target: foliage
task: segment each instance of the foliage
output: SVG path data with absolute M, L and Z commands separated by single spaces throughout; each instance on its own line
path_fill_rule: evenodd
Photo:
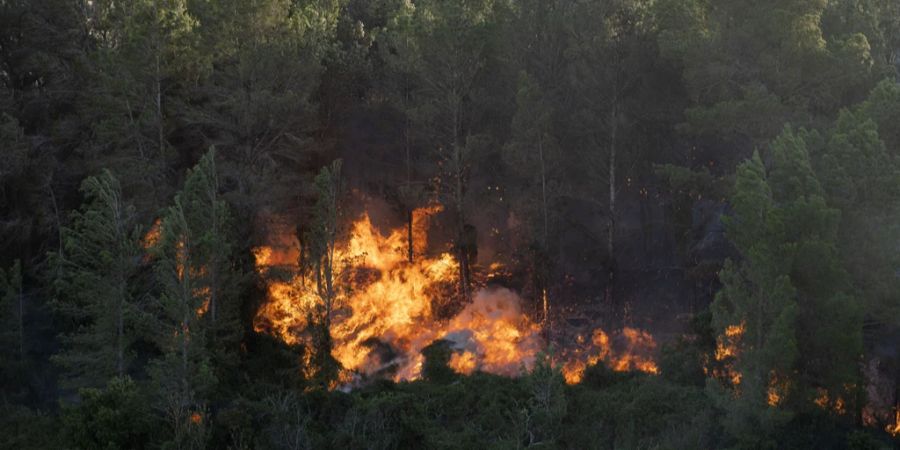
M 883 425 L 862 427 L 868 380 L 860 369 L 895 370 L 900 304 L 900 88 L 900 3 L 893 0 L 176 0 L 0 0 L 0 377 L 3 381 L 0 447 L 21 448 L 522 448 L 878 448 L 892 445 Z M 366 380 L 349 393 L 335 389 L 346 375 L 332 354 L 331 323 L 349 312 L 335 280 L 350 273 L 334 257 L 344 221 L 363 204 L 379 226 L 399 211 L 409 228 L 404 251 L 411 263 L 421 251 L 454 252 L 460 265 L 458 307 L 483 278 L 520 290 L 528 313 L 554 345 L 567 336 L 573 310 L 618 325 L 649 319 L 660 327 L 659 377 L 617 372 L 599 364 L 586 368 L 582 383 L 568 386 L 544 354 L 530 373 L 514 379 L 479 373 L 461 377 L 448 367 L 453 349 L 439 341 L 426 348 L 421 382 Z M 283 223 L 301 243 L 299 275 L 314 280 L 320 303 L 309 319 L 312 340 L 289 345 L 258 331 L 254 316 L 267 294 L 263 271 L 254 272 L 254 251 Z M 413 242 L 414 208 L 436 205 L 429 242 Z M 743 331 L 732 355 L 716 358 L 722 334 L 739 325 Z
M 82 186 L 86 201 L 81 209 L 72 214 L 72 227 L 62 229 L 63 247 L 59 253 L 52 255 L 58 276 L 56 290 L 59 294 L 57 309 L 67 322 L 69 331 L 62 336 L 64 350 L 55 356 L 55 361 L 66 368 L 74 386 L 102 386 L 113 377 L 124 377 L 130 370 L 133 357 L 132 345 L 140 336 L 141 313 L 138 304 L 141 299 L 135 281 L 141 263 L 140 230 L 135 224 L 135 210 L 125 200 L 117 178 L 110 171 L 104 171 L 100 176 L 87 178 Z
M 64 405 L 62 415 L 64 434 L 69 444 L 77 448 L 115 449 L 122 448 L 144 448 L 151 439 L 153 431 L 153 421 L 146 400 L 133 379 L 127 378 L 113 378 L 104 389 L 88 388 L 79 391 L 80 401 L 77 405 Z

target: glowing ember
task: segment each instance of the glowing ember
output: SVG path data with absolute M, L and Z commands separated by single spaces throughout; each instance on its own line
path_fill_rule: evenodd
M 414 380 L 420 377 L 424 359 L 420 350 L 439 338 L 449 341 L 453 352 L 449 364 L 454 371 L 464 374 L 480 371 L 513 376 L 531 368 L 537 356 L 546 346 L 540 335 L 541 328 L 522 311 L 520 297 L 506 289 L 482 289 L 475 293 L 470 304 L 448 320 L 437 317 L 431 306 L 445 299 L 456 285 L 460 267 L 449 252 L 433 257 L 425 255 L 429 217 L 440 210 L 437 206 L 415 211 L 413 233 L 417 258 L 410 264 L 407 255 L 407 230 L 402 227 L 384 235 L 375 228 L 366 214 L 353 223 L 347 239 L 337 243 L 335 250 L 335 283 L 337 294 L 330 330 L 333 343 L 332 354 L 344 369 L 365 375 L 389 376 L 395 380 Z M 260 308 L 254 321 L 254 330 L 273 334 L 289 344 L 312 344 L 307 327 L 321 301 L 314 280 L 303 277 L 298 266 L 299 244 L 290 226 L 275 227 L 270 245 L 254 249 L 257 271 L 266 282 L 268 301 Z M 597 330 L 589 347 L 574 353 L 564 369 L 570 382 L 579 380 L 588 359 L 593 363 L 603 361 L 617 371 L 638 370 L 653 373 L 659 372 L 650 356 L 655 347 L 654 339 L 644 331 L 625 327 L 614 347 L 603 330 Z M 501 265 L 490 267 L 499 270 Z
M 890 424 L 886 427 L 886 431 L 893 436 L 900 436 L 900 404 L 895 408 L 894 417 L 894 423 Z
M 744 332 L 744 325 L 743 323 L 739 325 L 731 325 L 726 328 L 724 336 L 719 337 L 715 354 L 716 359 L 720 361 L 724 360 L 729 357 L 733 357 L 737 355 L 737 346 L 740 339 Z
M 145 263 L 151 260 L 151 249 L 159 244 L 162 234 L 162 221 L 158 217 L 144 236 L 142 242 L 144 249 L 149 251 L 144 256 Z M 201 304 L 196 310 L 197 315 L 202 317 L 208 311 L 211 297 L 211 290 L 209 286 L 201 286 L 192 289 L 192 296 L 203 299 Z M 176 272 L 179 279 L 183 279 L 185 263 L 187 256 L 185 250 L 183 241 L 178 241 L 176 245 Z M 190 275 L 195 278 L 206 276 L 206 269 L 203 265 L 198 268 L 190 270 Z
M 616 340 L 611 340 L 608 334 L 602 329 L 596 329 L 587 348 L 581 350 L 570 356 L 562 368 L 563 375 L 567 383 L 574 384 L 582 380 L 587 367 L 602 362 L 615 371 L 639 371 L 658 375 L 659 369 L 651 357 L 656 348 L 656 343 L 650 334 L 644 331 L 628 327 L 624 327 Z M 618 347 L 613 345 L 614 341 L 619 343 Z
M 151 227 L 148 231 L 143 238 L 142 243 L 144 249 L 149 249 L 156 246 L 159 241 L 161 237 L 161 219 L 157 218 L 153 223 Z
M 745 330 L 745 325 L 742 323 L 738 325 L 731 325 L 725 328 L 725 333 L 717 338 L 717 343 L 714 357 L 716 361 L 724 363 L 725 373 L 715 375 L 720 375 L 729 380 L 736 386 L 741 383 L 742 375 L 734 366 L 734 360 L 738 355 L 740 342 Z
M 207 311 L 208 311 L 211 297 L 211 291 L 209 286 L 202 286 L 204 287 L 197 288 L 193 290 L 193 295 L 198 298 L 202 298 L 203 300 L 201 306 L 197 308 L 196 312 L 198 316 L 204 316 Z
M 774 371 L 770 373 L 767 391 L 767 402 L 769 406 L 776 407 L 783 401 L 787 394 L 790 387 L 789 381 L 785 378 L 780 376 Z
M 823 409 L 842 415 L 847 413 L 846 406 L 842 396 L 831 397 L 826 389 L 822 388 L 817 388 L 817 397 L 813 400 L 816 405 Z M 852 388 L 852 386 L 847 388 Z
M 773 386 L 770 386 L 767 391 L 767 403 L 771 406 L 777 406 L 781 401 L 781 396 L 777 389 Z
M 818 396 L 814 399 L 814 403 L 821 408 L 827 409 L 830 402 L 828 392 L 824 389 L 820 388 L 816 391 L 818 391 Z

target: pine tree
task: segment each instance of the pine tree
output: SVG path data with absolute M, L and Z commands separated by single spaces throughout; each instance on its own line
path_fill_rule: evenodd
M 460 266 L 460 296 L 468 299 L 471 273 L 470 266 L 477 255 L 475 231 L 468 219 L 470 203 L 468 188 L 472 163 L 485 145 L 484 139 L 475 130 L 472 100 L 476 79 L 484 67 L 487 56 L 488 32 L 493 24 L 493 3 L 485 0 L 468 0 L 457 2 L 427 0 L 414 4 L 406 3 L 398 9 L 386 34 L 389 38 L 385 43 L 393 56 L 386 59 L 393 69 L 408 77 L 405 81 L 401 106 L 411 120 L 416 135 L 420 136 L 424 145 L 434 150 L 431 159 L 435 168 L 429 172 L 439 181 L 438 194 L 453 213 L 457 232 L 455 245 Z
M 198 50 L 198 21 L 190 14 L 186 0 L 137 0 L 126 2 L 98 0 L 87 3 L 85 22 L 97 48 L 91 53 L 90 80 L 79 112 L 88 118 L 94 139 L 84 146 L 89 166 L 110 168 L 123 177 L 125 192 L 133 193 L 141 210 L 158 208 L 171 193 L 167 170 L 174 156 L 169 137 L 179 112 L 179 98 L 184 96 L 185 87 L 194 83 L 208 71 L 208 57 Z
M 290 187 L 310 181 L 306 171 L 310 156 L 318 148 L 310 137 L 321 126 L 316 114 L 324 62 L 329 59 L 333 46 L 337 1 L 299 3 L 288 0 L 221 0 L 214 2 L 191 2 L 190 14 L 201 24 L 197 29 L 200 50 L 212 61 L 213 70 L 189 91 L 193 102 L 179 105 L 178 115 L 206 145 L 215 145 L 218 151 L 217 165 L 222 183 L 235 187 L 223 193 L 227 198 L 241 235 L 250 235 L 255 212 L 268 202 L 281 206 L 294 200 L 296 192 Z
M 880 137 L 880 128 L 869 115 L 872 109 L 864 106 L 856 111 L 843 111 L 826 139 L 822 139 L 821 148 L 817 153 L 816 166 L 821 177 L 828 202 L 842 211 L 838 243 L 842 259 L 853 279 L 854 286 L 875 321 L 890 323 L 900 309 L 895 295 L 900 283 L 894 273 L 900 265 L 900 257 L 895 250 L 900 243 L 900 163 L 897 157 L 891 155 Z
M 646 44 L 641 40 L 649 24 L 647 4 L 641 1 L 578 2 L 567 11 L 571 25 L 567 27 L 567 87 L 580 94 L 572 101 L 573 112 L 570 126 L 575 129 L 578 163 L 568 168 L 573 173 L 581 172 L 587 181 L 579 194 L 583 198 L 592 200 L 603 196 L 604 215 L 606 220 L 603 239 L 607 277 L 605 300 L 609 306 L 613 306 L 617 269 L 617 223 L 619 212 L 619 198 L 621 171 L 626 162 L 636 160 L 636 148 L 629 141 L 635 142 L 638 138 L 628 130 L 635 125 L 634 106 L 629 93 L 641 82 L 640 57 Z
M 857 360 L 861 352 L 861 309 L 850 293 L 848 279 L 841 265 L 836 246 L 839 212 L 825 203 L 823 191 L 811 166 L 803 134 L 787 128 L 772 144 L 772 169 L 767 172 L 758 153 L 739 167 L 732 204 L 734 213 L 726 222 L 727 235 L 741 254 L 740 262 L 729 261 L 720 274 L 723 287 L 712 306 L 714 326 L 721 335 L 730 326 L 739 326 L 744 330 L 738 341 L 737 370 L 741 375 L 733 407 L 728 409 L 726 425 L 738 439 L 760 446 L 794 412 L 810 409 L 823 389 L 833 398 L 842 398 L 848 403 L 855 401 L 854 387 L 858 381 Z
M 336 247 L 340 214 L 340 203 L 342 195 L 341 160 L 336 160 L 329 166 L 323 167 L 315 179 L 315 187 L 318 196 L 313 211 L 311 222 L 302 239 L 309 250 L 303 265 L 311 269 L 319 301 L 316 307 L 313 325 L 313 355 L 319 379 L 328 384 L 336 378 L 339 364 L 332 356 L 331 320 L 340 300 L 341 293 L 337 291 L 336 278 L 340 272 L 340 261 L 336 261 Z
M 781 227 L 764 166 L 759 154 L 755 153 L 752 159 L 739 166 L 732 205 L 734 214 L 728 225 L 728 236 L 739 250 L 743 260 L 739 263 L 728 261 L 719 276 L 723 286 L 712 306 L 714 325 L 721 334 L 729 326 L 742 326 L 740 358 L 736 370 L 741 373 L 739 401 L 734 402 L 725 421 L 726 426 L 732 434 L 746 440 L 763 439 L 778 425 L 789 419 L 779 410 L 767 407 L 767 391 L 772 373 L 780 373 L 783 377 L 794 369 L 798 355 L 795 328 L 798 307 L 780 244 L 774 240 L 774 230 Z
M 503 147 L 503 158 L 518 181 L 511 191 L 520 192 L 514 199 L 518 212 L 522 213 L 527 224 L 526 235 L 531 237 L 533 253 L 531 257 L 534 267 L 536 292 L 540 294 L 545 326 L 549 326 L 550 300 L 550 260 L 552 227 L 551 221 L 555 222 L 555 206 L 560 188 L 560 150 L 552 129 L 552 110 L 540 87 L 525 71 L 519 75 L 516 113 L 513 117 L 511 140 Z
M 425 193 L 424 187 L 421 182 L 413 181 L 420 177 L 422 157 L 419 145 L 423 133 L 416 126 L 422 115 L 419 105 L 422 94 L 421 79 L 416 72 L 417 67 L 421 62 L 416 35 L 417 31 L 412 9 L 406 8 L 399 8 L 390 19 L 379 39 L 380 56 L 385 62 L 382 90 L 386 93 L 387 102 L 403 115 L 402 130 L 403 141 L 402 146 L 404 165 L 404 177 L 403 184 L 398 190 L 401 206 L 406 210 L 407 228 L 407 258 L 411 263 L 414 259 L 413 209 L 424 201 Z
M 87 178 L 82 185 L 85 201 L 80 210 L 72 213 L 72 227 L 62 229 L 64 253 L 52 256 L 60 276 L 56 287 L 58 294 L 57 309 L 68 321 L 71 331 L 62 335 L 64 350 L 53 359 L 67 369 L 67 381 L 76 386 L 103 387 L 111 377 L 123 377 L 128 373 L 133 355 L 130 347 L 138 337 L 137 324 L 140 314 L 134 280 L 141 263 L 140 233 L 134 222 L 134 208 L 125 202 L 118 180 L 110 171 L 104 171 L 98 176 Z
M 785 122 L 808 121 L 810 115 L 837 112 L 837 107 L 871 84 L 873 70 L 868 37 L 857 30 L 823 30 L 822 18 L 832 3 L 821 0 L 768 0 L 752 3 L 740 0 L 712 2 L 693 0 L 663 0 L 653 5 L 660 27 L 659 44 L 664 56 L 676 58 L 684 64 L 685 86 L 694 105 L 687 109 L 687 120 L 682 129 L 695 135 L 710 136 L 733 144 L 736 149 L 746 149 L 748 144 L 760 146 L 777 136 Z M 743 159 L 747 153 L 737 152 L 733 155 Z
M 153 364 L 152 374 L 160 396 L 160 404 L 172 426 L 175 442 L 181 445 L 198 446 L 205 440 L 208 399 L 218 380 L 216 371 L 223 372 L 235 351 L 240 337 L 240 328 L 236 322 L 238 311 L 234 281 L 238 276 L 231 270 L 232 252 L 227 236 L 229 217 L 227 205 L 219 198 L 215 159 L 215 152 L 212 148 L 189 173 L 183 189 L 175 198 L 174 205 L 168 208 L 161 224 L 161 238 L 155 249 L 157 278 L 161 285 L 160 310 L 157 339 L 164 355 Z
M 798 310 L 796 329 L 800 354 L 797 369 L 800 374 L 788 389 L 787 405 L 799 411 L 806 411 L 813 406 L 813 401 L 824 390 L 833 401 L 840 397 L 851 411 L 859 406 L 856 401 L 859 383 L 859 359 L 862 352 L 862 317 L 864 308 L 852 289 L 852 284 L 838 249 L 841 211 L 828 204 L 817 174 L 813 171 L 808 150 L 808 141 L 813 139 L 806 131 L 794 132 L 789 127 L 773 144 L 773 167 L 770 173 L 770 181 L 783 228 L 777 231 L 776 240 L 786 250 L 783 257 L 789 264 L 790 283 L 795 287 Z

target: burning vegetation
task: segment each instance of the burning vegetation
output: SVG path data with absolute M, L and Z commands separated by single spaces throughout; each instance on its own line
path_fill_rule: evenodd
M 333 343 L 332 355 L 347 372 L 362 377 L 386 377 L 396 381 L 419 379 L 422 375 L 423 359 L 422 350 L 437 339 L 447 341 L 452 351 L 449 366 L 458 373 L 469 374 L 479 371 L 513 377 L 532 368 L 538 355 L 549 350 L 541 325 L 523 311 L 522 299 L 510 289 L 480 285 L 470 300 L 451 308 L 444 307 L 449 300 L 458 298 L 459 263 L 450 252 L 443 252 L 431 257 L 425 253 L 430 218 L 441 208 L 431 207 L 414 211 L 413 229 L 416 245 L 413 262 L 407 256 L 407 231 L 401 227 L 384 234 L 378 231 L 366 213 L 351 223 L 346 239 L 335 244 L 335 296 L 329 330 Z M 301 247 L 295 233 L 285 226 L 274 226 L 269 245 L 254 249 L 257 271 L 266 282 L 267 301 L 259 310 L 254 321 L 255 331 L 270 333 L 287 343 L 312 345 L 311 323 L 321 319 L 323 299 L 315 278 L 304 273 L 299 263 Z M 656 343 L 647 331 L 626 327 L 612 337 L 602 329 L 595 329 L 589 341 L 582 338 L 573 343 L 556 343 L 561 349 L 555 363 L 561 366 L 567 382 L 577 384 L 587 366 L 603 362 L 615 371 L 639 371 L 656 374 L 658 369 L 653 359 Z M 444 318 L 439 311 L 458 311 Z M 502 270 L 502 264 L 492 264 L 491 269 Z M 492 279 L 489 272 L 483 279 Z
M 0 0 L 0 431 L 1 448 L 325 448 L 674 448 L 893 448 L 900 445 L 900 24 L 900 0 Z

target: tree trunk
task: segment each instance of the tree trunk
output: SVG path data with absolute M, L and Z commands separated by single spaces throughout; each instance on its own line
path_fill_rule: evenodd
M 21 267 L 19 270 L 19 277 L 17 301 L 17 306 L 18 312 L 17 316 L 18 326 L 18 350 L 20 358 L 24 358 L 24 306 L 25 298 L 23 288 L 23 284 L 21 280 Z
M 162 50 L 162 45 L 161 38 L 158 34 L 157 39 L 157 45 L 155 57 L 155 80 L 156 96 L 155 101 L 156 105 L 158 136 L 158 150 L 160 154 L 160 157 L 164 157 L 164 135 L 162 103 L 161 84 L 162 73 L 161 72 L 161 67 L 160 54 Z
M 607 242 L 607 249 L 608 261 L 607 265 L 608 277 L 606 291 L 606 303 L 611 306 L 614 301 L 613 295 L 614 289 L 616 267 L 615 246 L 616 206 L 616 167 L 617 145 L 618 117 L 618 109 L 617 98 L 613 99 L 613 109 L 611 115 L 611 124 L 608 167 L 608 188 L 609 192 L 608 201 Z
M 460 293 L 463 301 L 468 301 L 469 297 L 470 275 L 468 243 L 466 237 L 465 222 L 466 222 L 463 205 L 463 178 L 460 146 L 456 146 L 457 157 L 455 207 L 458 221 L 458 237 L 457 248 L 459 256 L 460 272 Z
M 182 247 L 179 255 L 176 249 L 176 257 L 181 266 L 181 272 L 180 276 L 182 309 L 181 334 L 181 376 L 183 395 L 187 396 L 189 392 L 189 346 L 191 317 L 196 313 L 192 304 L 193 294 L 191 275 L 191 243 L 186 235 L 186 229 L 181 237 L 182 241 Z M 184 224 L 183 210 L 180 214 L 180 218 Z M 182 401 L 187 402 L 186 398 L 182 397 Z
M 548 233 L 549 226 L 547 196 L 546 175 L 546 168 L 543 147 L 543 132 L 539 136 L 538 145 L 540 166 L 543 227 L 541 252 L 547 252 L 548 246 Z M 549 342 L 550 335 L 550 302 L 547 285 L 547 267 L 541 267 L 542 275 L 541 279 L 542 283 L 541 289 L 542 295 L 543 319 L 546 337 Z M 546 265 L 546 254 L 544 257 L 541 265 Z
M 407 213 L 407 223 L 408 245 L 408 261 L 412 264 L 414 261 L 414 257 L 413 226 L 413 217 L 414 213 L 412 208 L 409 206 Z
M 219 256 L 220 246 L 216 244 L 216 248 L 212 248 L 213 256 L 208 268 L 211 277 L 210 282 L 209 312 L 211 321 L 215 323 L 217 319 L 218 299 L 217 300 L 218 286 Z M 212 232 L 214 237 L 220 244 L 219 218 L 217 200 L 217 177 L 214 160 L 212 166 L 213 185 L 211 194 L 212 220 Z
M 120 276 L 119 295 L 117 303 L 116 320 L 116 371 L 118 376 L 122 378 L 125 374 L 124 353 L 124 313 L 125 291 L 124 281 Z
M 460 129 L 460 110 L 459 97 L 455 92 L 452 96 L 452 102 L 454 103 L 453 114 L 453 129 L 452 144 L 454 153 L 455 185 L 455 206 L 457 219 L 458 233 L 457 251 L 459 255 L 460 275 L 460 294 L 462 302 L 467 302 L 469 298 L 470 274 L 469 261 L 467 247 L 465 240 L 465 228 L 466 220 L 463 203 L 464 187 L 464 163 L 461 145 L 459 141 Z
M 405 139 L 406 167 L 406 174 L 407 202 L 412 204 L 411 171 L 411 161 L 410 128 L 409 118 L 407 116 L 404 135 Z M 413 206 L 407 203 L 408 252 L 408 261 L 413 264 L 414 258 L 414 246 L 413 223 Z M 407 103 L 409 101 L 407 97 Z

